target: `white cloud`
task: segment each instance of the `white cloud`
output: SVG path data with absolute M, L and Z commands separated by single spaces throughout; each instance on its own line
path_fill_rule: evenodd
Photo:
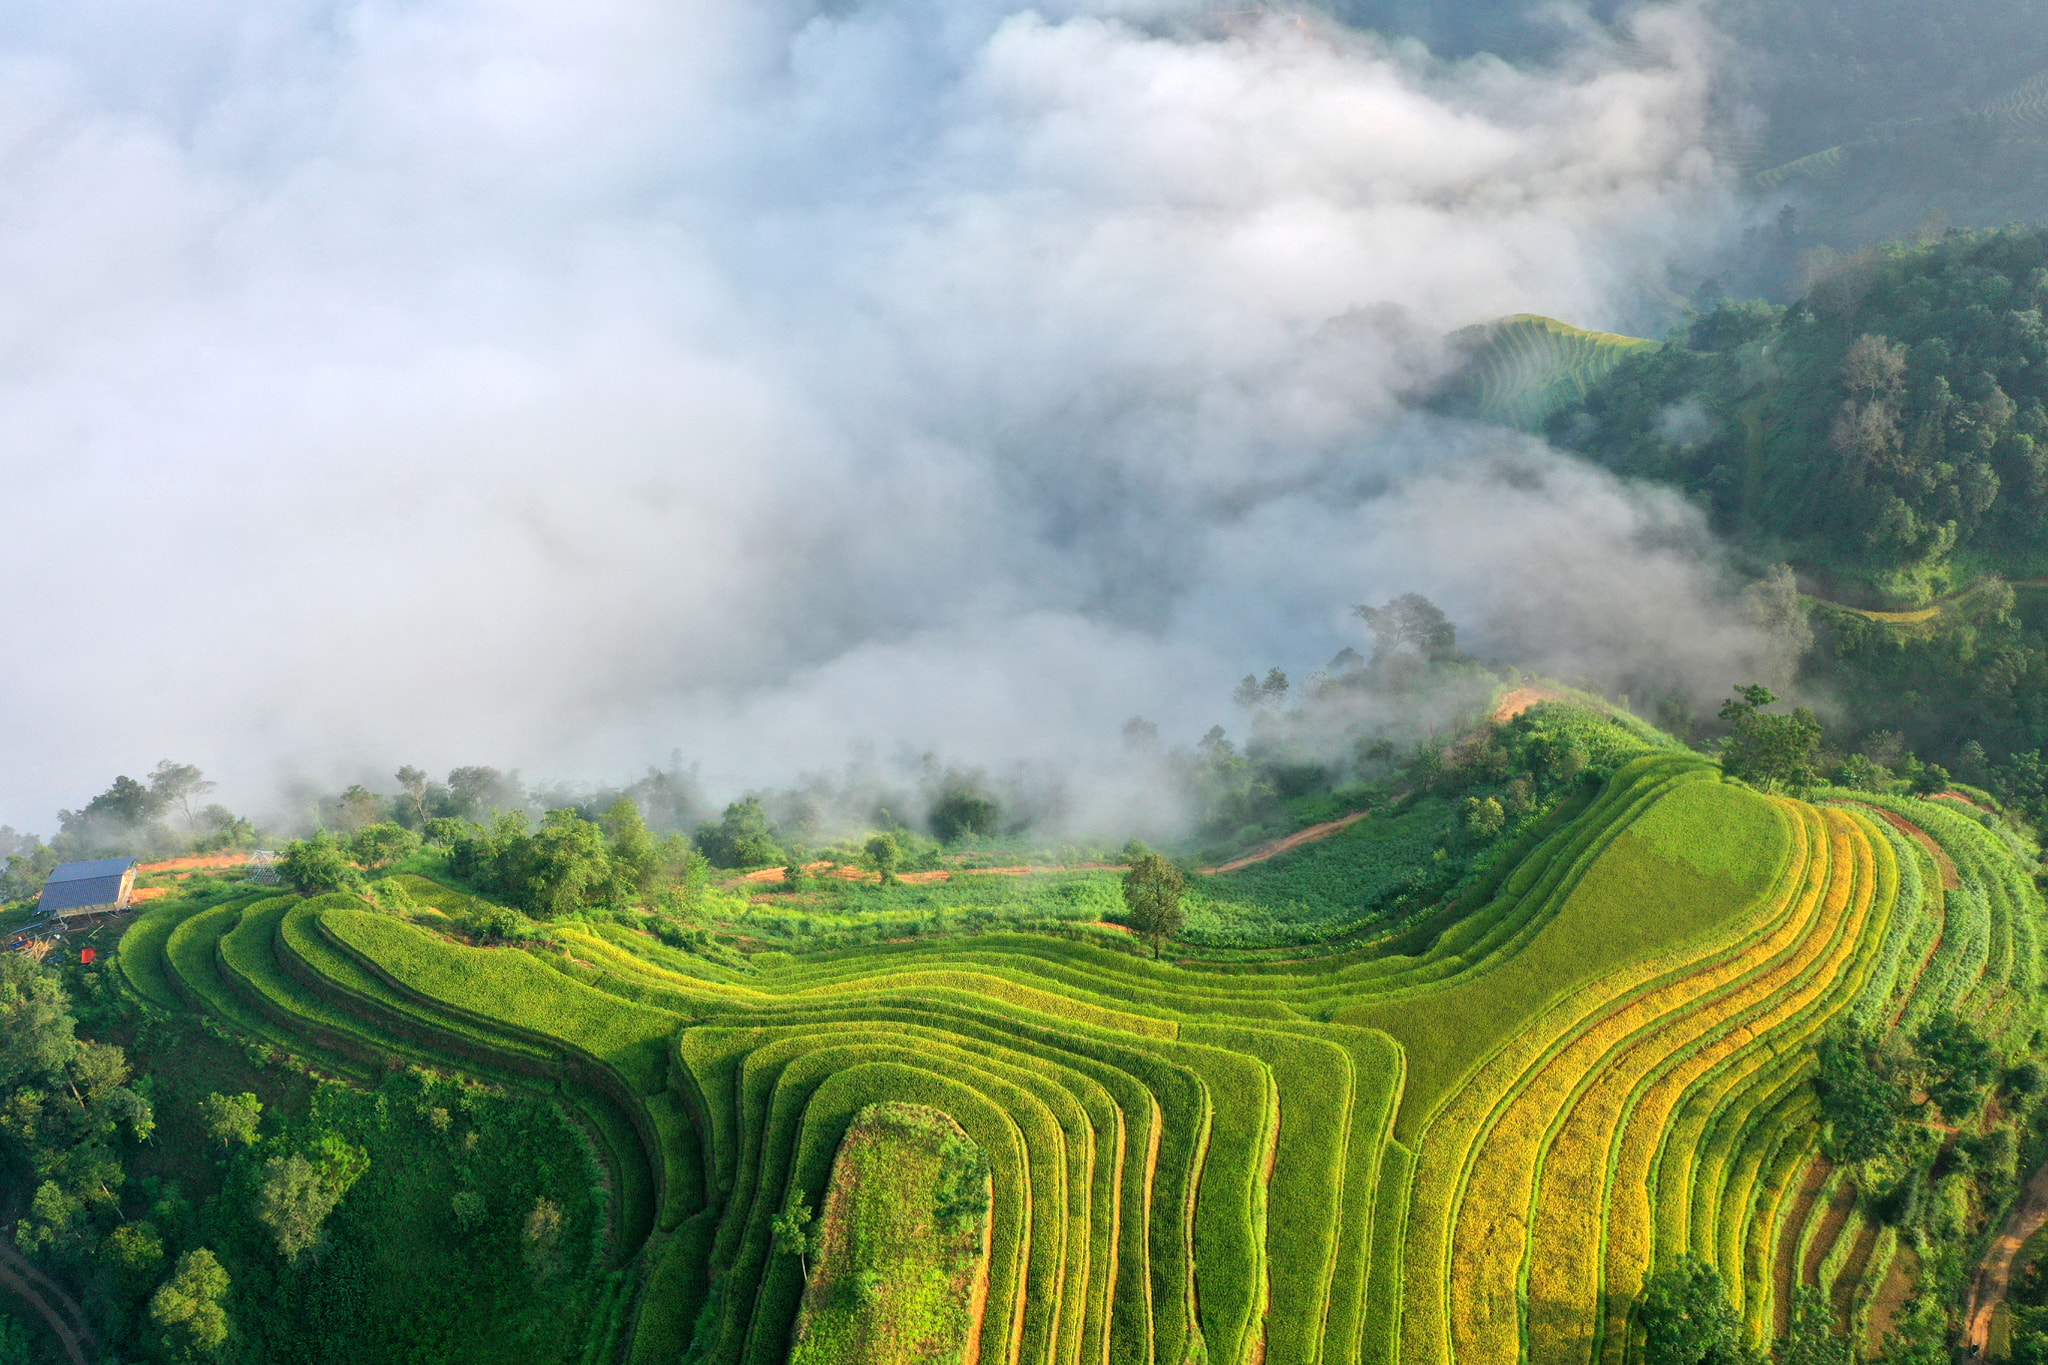
M 1593 597 L 1678 510 L 1556 466 L 1541 489 L 1474 480 L 1473 435 L 1397 414 L 1449 328 L 1519 309 L 1610 323 L 1674 250 L 1718 230 L 1724 182 L 1699 148 L 1714 41 L 1689 7 L 1645 10 L 1626 44 L 1589 33 L 1566 62 L 1527 72 L 1487 59 L 1456 65 L 1326 24 L 1278 17 L 1222 34 L 1172 5 L 600 3 L 209 4 L 169 24 L 149 5 L 23 6 L 0 24 L 0 267 L 0 468 L 12 516 L 0 550 L 22 662 L 0 686 L 0 743 L 13 760 L 0 817 L 28 826 L 167 755 L 199 763 L 250 802 L 280 762 L 321 773 L 483 761 L 553 772 L 625 771 L 674 747 L 769 781 L 840 736 L 938 745 L 982 762 L 1094 744 L 1133 711 L 1196 721 L 1245 667 L 1326 658 L 1349 601 L 1434 585 L 1479 637 L 1543 629 L 1551 601 Z M 1670 565 L 1637 580 L 1708 613 L 1716 579 Z M 1547 566 L 1561 600 L 1501 581 L 1492 540 Z M 1654 638 L 1670 609 L 1624 618 Z M 1478 496 L 1493 532 L 1459 523 Z

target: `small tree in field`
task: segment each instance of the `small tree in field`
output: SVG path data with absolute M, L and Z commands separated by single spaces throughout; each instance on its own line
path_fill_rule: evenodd
M 882 884 L 889 885 L 895 882 L 895 869 L 900 856 L 900 848 L 893 834 L 884 832 L 873 835 L 866 840 L 864 847 L 865 856 L 871 868 L 879 874 Z
M 794 1194 L 783 1211 L 771 1220 L 771 1233 L 776 1251 L 781 1254 L 792 1254 L 798 1256 L 803 1276 L 808 1280 L 808 1256 L 817 1249 L 819 1230 L 808 1202 L 801 1194 Z
M 1178 934 L 1184 926 L 1186 917 L 1182 901 L 1185 891 L 1185 880 L 1178 868 L 1157 853 L 1145 851 L 1133 858 L 1123 880 L 1123 894 L 1130 928 L 1153 946 L 1155 960 L 1159 957 L 1164 942 Z

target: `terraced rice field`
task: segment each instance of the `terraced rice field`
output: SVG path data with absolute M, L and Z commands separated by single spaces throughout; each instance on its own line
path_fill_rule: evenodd
M 1519 313 L 1488 324 L 1478 337 L 1465 371 L 1474 385 L 1478 415 L 1485 419 L 1535 432 L 1551 414 L 1583 399 L 1590 388 L 1633 351 L 1658 344 L 1649 340 L 1581 329 L 1551 318 Z
M 810 955 L 751 973 L 709 967 L 616 927 L 563 926 L 549 949 L 475 948 L 342 896 L 245 898 L 193 913 L 173 902 L 137 921 L 118 950 L 123 976 L 152 1009 L 205 1011 L 231 1028 L 346 1071 L 412 1060 L 559 1096 L 592 1136 L 617 1190 L 610 1245 L 637 1289 L 589 1360 L 777 1365 L 832 1320 L 800 1257 L 778 1250 L 772 1224 L 789 1205 L 853 1209 L 843 1143 L 860 1116 L 896 1104 L 939 1118 L 986 1156 L 986 1206 L 972 1260 L 976 1313 L 960 1358 L 1025 1365 L 1364 1365 L 1518 1361 L 1626 1365 L 1632 1300 L 1661 1259 L 1690 1253 L 1720 1268 L 1757 1340 L 1779 1331 L 1792 1285 L 1824 1288 L 1846 1328 L 1863 1328 L 1896 1249 L 1831 1171 L 1816 1171 L 1810 1043 L 1830 1024 L 1959 1010 L 1999 1037 L 2038 1026 L 2039 897 L 2009 848 L 1968 816 L 1919 801 L 1817 806 L 1751 793 L 1693 754 L 1661 750 L 1636 759 L 1489 885 L 1488 899 L 1418 952 L 1378 944 L 1299 963 L 1183 967 L 1066 939 L 1014 933 L 914 941 Z M 1933 857 L 1891 817 L 1922 833 L 1953 865 L 1948 889 Z M 843 1237 L 813 1268 L 855 1264 Z

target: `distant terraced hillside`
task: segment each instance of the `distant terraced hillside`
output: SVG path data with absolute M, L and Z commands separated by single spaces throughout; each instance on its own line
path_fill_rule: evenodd
M 623 1275 L 586 1360 L 780 1365 L 806 1299 L 804 1261 L 777 1249 L 776 1218 L 795 1203 L 825 1208 L 843 1135 L 873 1105 L 898 1102 L 949 1118 L 989 1163 L 981 1362 L 1315 1363 L 1627 1362 L 1633 1304 L 1649 1271 L 1683 1253 L 1719 1267 L 1755 1341 L 1781 1332 L 1795 1285 L 1823 1289 L 1845 1330 L 1862 1330 L 1900 1243 L 1817 1158 L 1812 1042 L 1836 1023 L 1912 1023 L 1951 1009 L 2003 1043 L 2038 1027 L 2041 900 L 2008 845 L 1975 821 L 1925 801 L 1873 796 L 1818 806 L 1734 786 L 1697 754 L 1651 749 L 1576 796 L 1497 864 L 1430 943 L 1395 937 L 1326 958 L 1226 967 L 1158 963 L 1104 946 L 1026 933 L 923 939 L 818 953 L 748 973 L 716 968 L 619 925 L 558 925 L 552 948 L 475 948 L 347 897 L 244 897 L 199 910 L 168 904 L 128 930 L 117 959 L 135 994 L 351 1069 L 422 1061 L 561 1096 L 602 1148 L 615 1191 L 612 1246 Z
M 1998 137 L 2019 143 L 2048 136 L 2048 72 L 2042 72 L 2002 94 L 1971 108 L 1961 118 L 1961 122 L 1979 121 L 1993 129 Z M 1842 170 L 1852 152 L 1882 147 L 1900 129 L 1896 127 L 1884 134 L 1833 146 L 1754 173 L 1753 182 L 1759 189 L 1774 190 L 1800 180 L 1824 178 Z M 1920 126 L 1917 120 L 1900 127 L 1913 128 Z
M 1519 313 L 1462 333 L 1454 341 L 1465 349 L 1466 361 L 1447 390 L 1446 401 L 1452 409 L 1527 431 L 1539 431 L 1550 414 L 1583 400 L 1589 388 L 1632 352 L 1658 344 L 1649 340 L 1581 329 L 1552 318 Z

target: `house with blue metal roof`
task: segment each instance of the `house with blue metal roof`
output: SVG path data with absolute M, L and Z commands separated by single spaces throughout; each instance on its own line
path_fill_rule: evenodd
M 38 903 L 39 913 L 46 917 L 70 918 L 113 913 L 125 908 L 131 899 L 136 871 L 136 858 L 122 857 L 60 864 L 49 876 Z

